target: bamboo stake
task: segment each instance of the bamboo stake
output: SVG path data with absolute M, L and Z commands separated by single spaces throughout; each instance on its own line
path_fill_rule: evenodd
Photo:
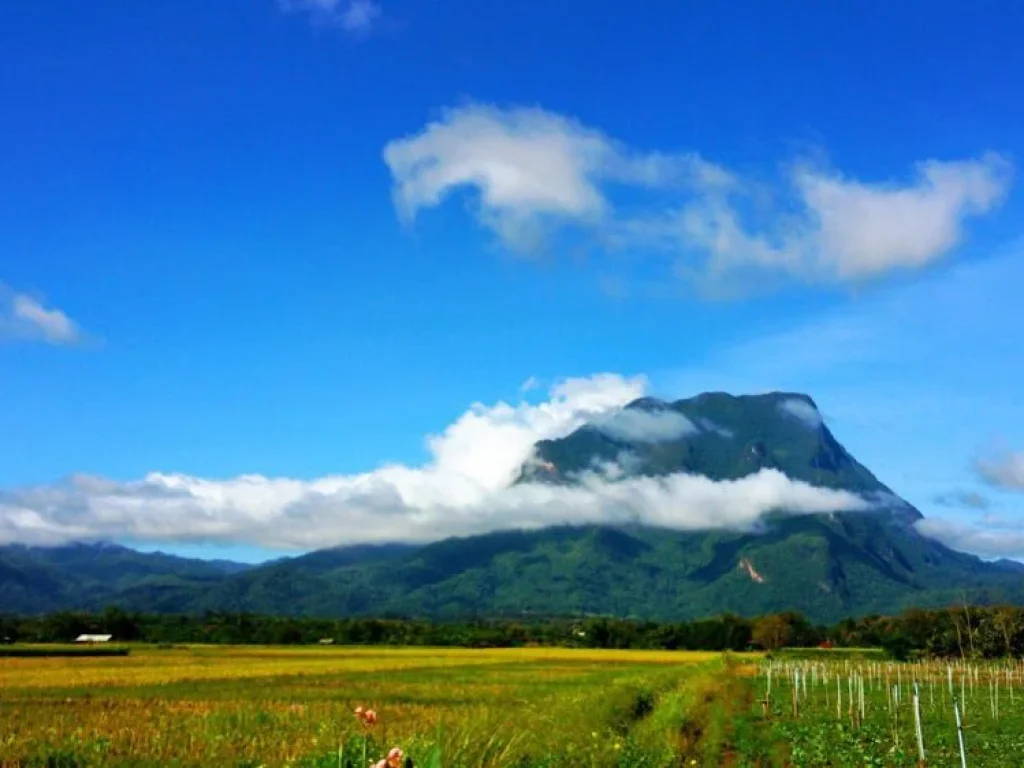
M 865 699 L 864 680 L 863 676 L 859 676 L 859 695 L 860 717 L 861 724 L 865 718 Z
M 798 670 L 794 670 L 794 684 L 792 694 L 792 698 L 793 714 L 794 718 L 798 717 L 799 708 L 798 703 L 798 677 L 799 673 Z
M 913 697 L 915 725 L 915 732 L 917 741 L 918 755 L 920 763 L 924 765 L 925 759 L 925 753 L 921 720 L 920 703 L 919 689 L 918 682 L 914 680 L 913 689 L 914 687 Z
M 965 686 L 964 671 L 962 671 L 960 683 L 961 683 L 960 698 L 961 703 L 962 701 L 962 713 L 965 717 L 966 713 L 966 705 Z
M 960 710 L 958 704 L 956 697 L 954 696 L 953 701 L 953 705 L 957 731 L 957 735 L 960 758 L 961 768 L 967 768 L 966 753 L 963 737 L 963 730 Z
M 894 690 L 894 698 L 897 702 L 897 706 L 894 710 L 893 729 L 894 741 L 896 749 L 899 750 L 899 717 L 898 700 L 899 690 L 898 687 Z

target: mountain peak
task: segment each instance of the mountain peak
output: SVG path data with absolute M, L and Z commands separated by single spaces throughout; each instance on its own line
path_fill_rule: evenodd
M 737 479 L 764 469 L 777 469 L 793 479 L 816 485 L 859 492 L 889 492 L 867 469 L 858 463 L 830 433 L 813 398 L 805 393 L 777 391 L 748 396 L 714 391 L 671 402 L 649 396 L 632 401 L 618 413 L 588 423 L 566 437 L 538 442 L 533 460 L 523 470 L 522 479 L 562 482 L 599 464 L 621 464 L 623 456 L 629 456 L 629 474 L 658 476 L 681 472 L 706 476 L 716 481 Z
M 660 408 L 691 405 L 706 406 L 710 404 L 735 402 L 742 403 L 749 402 L 753 403 L 776 404 L 789 400 L 801 401 L 814 408 L 818 407 L 812 396 L 807 393 L 775 390 L 766 392 L 747 394 L 738 394 L 717 390 L 700 393 L 691 397 L 674 400 L 668 400 L 652 396 L 641 397 L 629 403 L 625 408 Z

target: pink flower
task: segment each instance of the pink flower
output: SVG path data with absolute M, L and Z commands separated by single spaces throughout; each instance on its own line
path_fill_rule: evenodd
M 354 716 L 365 725 L 371 726 L 376 724 L 377 720 L 377 715 L 375 711 L 371 709 L 365 710 L 362 706 L 358 706 L 354 711 Z
M 401 765 L 404 754 L 403 750 L 397 747 L 393 747 L 389 752 L 385 761 L 386 768 L 401 768 Z

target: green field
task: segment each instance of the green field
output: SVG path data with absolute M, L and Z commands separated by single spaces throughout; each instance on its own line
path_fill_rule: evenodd
M 127 657 L 16 657 L 0 659 L 0 763 L 4 766 L 310 766 L 363 768 L 397 745 L 418 765 L 433 768 L 572 766 L 909 766 L 919 762 L 912 691 L 918 682 L 922 737 L 929 765 L 954 765 L 959 760 L 952 697 L 961 705 L 968 765 L 1021 766 L 1024 753 L 1024 668 L 1017 664 L 900 664 L 848 654 L 766 660 L 760 657 L 688 652 L 549 649 L 456 650 L 434 649 L 217 647 L 203 646 L 162 649 L 135 645 Z M 376 725 L 363 724 L 352 713 L 360 705 L 378 714 Z
M 795 765 L 818 766 L 915 766 L 922 758 L 927 765 L 960 765 L 960 752 L 954 703 L 961 717 L 964 754 L 968 766 L 1019 768 L 1024 762 L 1024 667 L 1017 661 L 978 663 L 935 661 L 903 664 L 840 655 L 824 662 L 825 653 L 803 661 L 785 658 L 765 663 L 759 670 L 757 686 L 763 726 L 770 741 L 787 743 L 788 759 Z
M 727 743 L 725 711 L 701 716 L 720 723 L 707 729 L 708 738 L 683 728 L 682 714 L 698 696 L 726 685 L 739 667 L 709 653 L 519 649 L 501 650 L 200 647 L 164 650 L 136 647 L 129 656 L 109 658 L 0 658 L 0 754 L 4 765 L 252 765 L 364 766 L 390 746 L 400 745 L 418 766 L 664 765 L 679 757 L 715 765 Z M 352 714 L 356 706 L 372 708 L 380 715 L 376 727 L 364 727 Z

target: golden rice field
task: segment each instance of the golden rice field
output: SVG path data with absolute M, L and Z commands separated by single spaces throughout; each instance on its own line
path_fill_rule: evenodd
M 130 656 L 86 658 L 0 658 L 0 763 L 4 766 L 361 766 L 381 758 L 388 747 L 400 746 L 416 765 L 450 768 L 478 766 L 623 766 L 739 763 L 730 744 L 736 726 L 721 695 L 724 686 L 746 686 L 743 662 L 729 661 L 714 653 L 529 649 L 485 650 L 215 647 L 134 648 Z M 369 727 L 352 715 L 357 705 L 376 711 L 377 723 Z M 733 691 L 735 701 L 743 702 L 747 687 Z

